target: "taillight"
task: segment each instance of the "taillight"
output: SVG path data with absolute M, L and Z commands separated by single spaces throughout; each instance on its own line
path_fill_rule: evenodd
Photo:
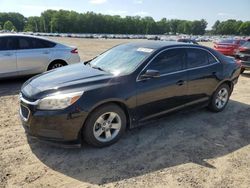
M 240 47 L 239 50 L 241 52 L 247 51 L 247 48 L 243 47 Z
M 237 47 L 233 45 L 232 45 L 227 45 L 226 48 L 231 49 L 233 49 Z
M 242 66 L 242 61 L 238 59 L 234 61 L 241 66 Z
M 76 48 L 72 50 L 71 49 L 71 53 L 76 54 L 78 53 L 78 49 Z

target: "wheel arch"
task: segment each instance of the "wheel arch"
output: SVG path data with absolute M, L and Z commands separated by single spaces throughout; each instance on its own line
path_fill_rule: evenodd
M 90 116 L 92 112 L 105 105 L 112 104 L 119 106 L 124 112 L 126 116 L 127 123 L 126 124 L 126 129 L 130 128 L 131 122 L 131 113 L 129 112 L 129 108 L 127 106 L 123 101 L 119 100 L 111 100 L 109 101 L 104 101 L 95 105 L 89 110 L 88 114 L 83 123 L 81 130 L 79 131 L 79 135 L 77 136 L 82 139 L 83 132 L 82 132 L 84 128 L 84 126 L 87 121 L 87 120 Z
M 229 86 L 230 90 L 230 96 L 234 88 L 234 85 L 232 80 L 226 79 L 228 80 L 224 80 L 222 81 L 218 84 L 213 92 L 214 93 L 221 85 L 226 84 Z

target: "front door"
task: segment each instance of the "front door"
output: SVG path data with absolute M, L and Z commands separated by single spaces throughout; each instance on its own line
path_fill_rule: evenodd
M 173 110 L 182 106 L 186 103 L 187 87 L 186 80 L 187 82 L 187 74 L 185 70 L 185 50 L 179 49 L 170 49 L 164 51 L 157 55 L 151 63 L 143 69 L 137 81 L 137 117 L 139 121 L 143 121 L 148 119 L 165 113 L 169 111 Z M 160 73 L 159 77 L 149 78 L 143 78 L 142 75 L 148 70 L 160 71 L 158 72 Z

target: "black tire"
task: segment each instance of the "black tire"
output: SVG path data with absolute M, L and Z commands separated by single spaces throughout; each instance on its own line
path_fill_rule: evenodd
M 58 60 L 56 61 L 55 61 L 51 63 L 50 64 L 48 68 L 48 70 L 50 70 L 65 66 L 67 65 L 67 63 L 63 61 Z
M 241 70 L 240 74 L 243 74 L 245 70 L 244 68 L 241 68 Z
M 126 122 L 127 122 L 125 113 L 124 112 L 120 107 L 114 104 L 106 104 L 108 105 L 104 105 L 98 108 L 92 112 L 86 121 L 83 128 L 83 137 L 85 141 L 89 144 L 93 146 L 100 147 L 105 147 L 110 145 L 118 141 L 125 131 L 126 127 Z M 112 113 L 110 112 L 116 113 L 120 118 L 121 123 L 120 130 L 115 134 L 117 134 L 112 140 L 106 141 L 101 141 L 96 138 L 94 134 L 94 131 L 97 120 L 104 114 L 107 113 Z M 106 131 L 103 131 L 102 135 L 98 138 L 101 139 L 101 136 L 106 137 Z M 96 124 L 101 127 L 99 123 Z M 114 131 L 112 130 L 110 129 L 110 131 Z M 115 132 L 111 133 L 112 134 Z M 105 139 L 107 138 L 102 138 Z
M 217 88 L 212 97 L 210 103 L 208 107 L 210 111 L 215 112 L 219 112 L 223 111 L 227 104 L 228 103 L 231 92 L 229 87 L 228 84 L 223 84 Z M 227 99 L 225 103 L 224 103 L 222 107 L 219 108 L 218 106 L 219 106 L 217 102 L 216 101 L 216 100 L 218 97 L 219 92 L 223 90 L 226 90 L 227 92 Z

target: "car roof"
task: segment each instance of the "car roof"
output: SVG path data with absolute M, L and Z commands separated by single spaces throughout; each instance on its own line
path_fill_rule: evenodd
M 123 44 L 125 45 L 141 48 L 148 48 L 156 50 L 169 47 L 178 46 L 196 46 L 198 45 L 189 44 L 181 42 L 169 41 L 144 41 L 142 42 L 133 42 Z
M 22 34 L 18 33 L 20 34 L 16 33 L 2 33 L 1 32 L 0 37 L 9 37 L 13 36 L 20 37 L 28 37 L 41 39 L 49 41 L 53 42 L 52 41 L 46 38 L 42 37 L 36 36 L 26 34 Z

